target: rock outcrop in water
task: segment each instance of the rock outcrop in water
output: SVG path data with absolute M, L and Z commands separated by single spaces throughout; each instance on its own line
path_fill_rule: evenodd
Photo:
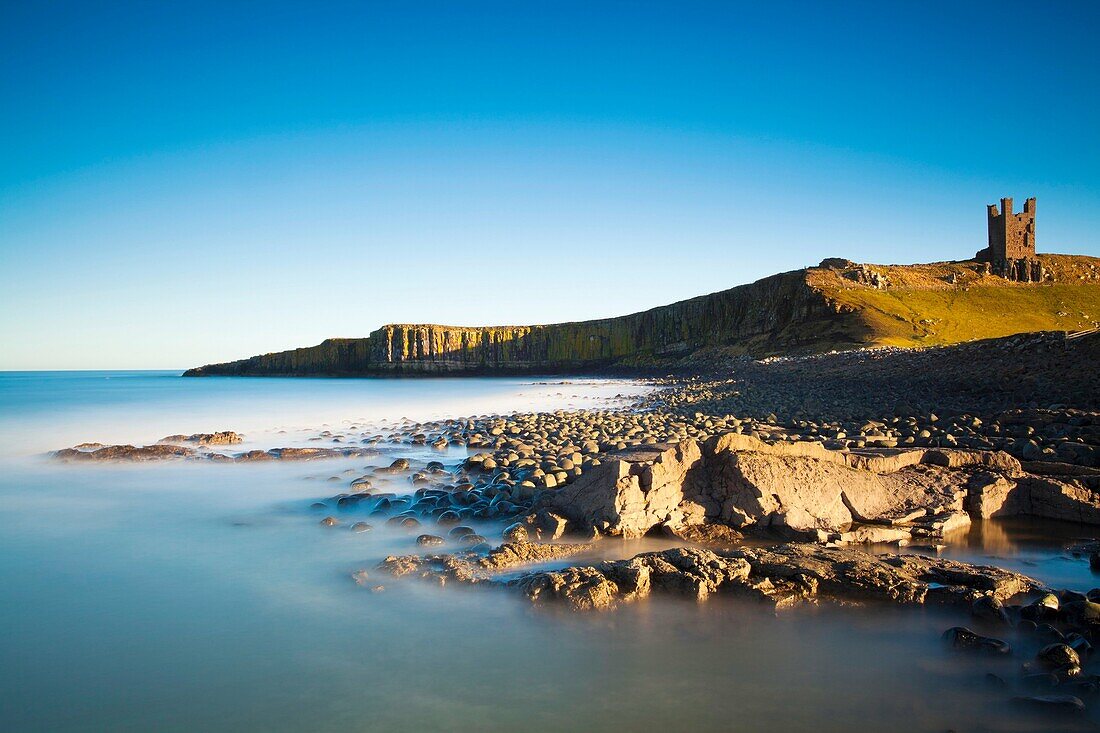
M 418 577 L 438 582 L 502 586 L 520 591 L 534 603 L 562 603 L 575 610 L 602 610 L 657 594 L 684 596 L 701 602 L 718 593 L 729 593 L 783 607 L 806 601 L 827 600 L 848 603 L 884 602 L 888 603 L 970 605 L 983 598 L 998 604 L 1020 594 L 1041 589 L 1042 584 L 1012 571 L 919 555 L 875 555 L 860 550 L 795 544 L 766 548 L 743 547 L 724 552 L 694 547 L 683 547 L 639 554 L 631 558 L 549 570 L 537 570 L 514 577 L 499 577 L 496 566 L 470 554 L 388 557 L 377 568 L 389 575 Z M 553 544 L 511 543 L 494 550 L 499 556 L 539 558 L 552 555 Z
M 213 445 L 226 445 L 237 444 L 243 442 L 243 437 L 235 432 L 231 431 L 219 431 L 214 433 L 205 433 L 186 435 L 172 435 L 164 437 L 158 442 L 164 444 L 177 444 L 190 443 L 204 446 Z
M 660 529 L 676 534 L 686 529 L 715 525 L 753 532 L 769 531 L 794 538 L 855 542 L 883 542 L 935 537 L 970 524 L 970 518 L 1026 514 L 1100 525 L 1100 492 L 1081 479 L 1027 473 L 1016 459 L 1003 452 L 932 448 L 835 451 L 813 442 L 769 444 L 747 435 L 728 433 L 704 441 L 686 440 L 674 445 L 636 448 L 608 458 L 567 486 L 548 495 L 546 506 L 569 520 L 571 526 L 616 536 L 639 537 Z
M 867 271 L 868 266 L 828 259 L 819 267 L 778 274 L 750 284 L 621 317 L 580 322 L 532 326 L 464 327 L 436 325 L 387 325 L 364 338 L 329 339 L 318 345 L 190 369 L 186 376 L 230 375 L 251 376 L 300 375 L 395 375 L 509 373 L 577 373 L 607 370 L 633 371 L 697 366 L 717 356 L 800 354 L 871 345 L 932 345 L 1039 330 L 1074 330 L 1091 327 L 1100 307 L 1100 270 L 1093 258 L 1043 255 L 1056 283 L 1022 285 L 984 274 L 977 262 L 881 267 L 881 278 L 850 277 Z M 1003 308 L 989 309 L 1003 299 Z
M 731 592 L 782 606 L 818 599 L 845 602 L 884 602 L 902 604 L 970 604 L 982 596 L 1002 601 L 1042 586 L 1033 580 L 1006 570 L 917 555 L 878 556 L 855 550 L 786 544 L 772 549 L 744 548 L 725 554 L 697 548 L 680 548 L 641 554 L 628 560 L 605 562 L 592 566 L 533 572 L 510 582 L 534 602 L 562 602 L 577 610 L 603 609 L 658 593 L 686 596 L 701 601 L 718 592 Z
M 317 448 L 287 447 L 264 450 L 259 449 L 237 453 L 223 453 L 208 449 L 208 445 L 233 443 L 230 439 L 209 443 L 198 440 L 198 448 L 162 442 L 148 446 L 120 445 L 104 445 L 96 443 L 88 443 L 52 452 L 54 458 L 65 461 L 112 462 L 138 462 L 180 459 L 225 462 L 300 461 L 333 458 L 350 458 L 374 457 L 380 454 L 376 449 L 355 447 L 333 448 Z

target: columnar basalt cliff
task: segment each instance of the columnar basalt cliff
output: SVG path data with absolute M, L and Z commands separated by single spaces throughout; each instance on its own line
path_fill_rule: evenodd
M 1100 259 L 1043 254 L 1037 258 L 1047 276 L 1042 283 L 1011 282 L 990 272 L 987 264 L 975 261 L 903 266 L 863 265 L 839 259 L 824 260 L 821 266 L 771 276 L 750 284 L 621 317 L 552 325 L 473 327 L 398 324 L 384 326 L 364 338 L 329 339 L 318 345 L 191 369 L 185 375 L 276 376 L 402 376 L 446 374 L 567 373 L 695 369 L 715 358 L 803 354 L 861 347 L 938 345 L 980 338 L 994 338 L 1027 331 L 1087 329 L 1100 317 Z
M 397 324 L 384 326 L 362 339 L 328 339 L 320 345 L 189 370 L 187 375 L 271 375 L 372 374 L 385 375 L 507 373 L 580 371 L 612 367 L 639 368 L 657 365 L 707 347 L 734 347 L 747 352 L 768 349 L 813 351 L 828 338 L 849 338 L 841 333 L 843 315 L 820 292 L 806 286 L 804 270 L 772 276 L 744 286 L 621 317 L 580 322 L 533 326 L 461 327 L 452 326 Z

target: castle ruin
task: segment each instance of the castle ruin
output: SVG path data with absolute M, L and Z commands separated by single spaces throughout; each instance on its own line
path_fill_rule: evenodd
M 975 259 L 988 263 L 988 271 L 1014 281 L 1035 282 L 1045 279 L 1043 269 L 1036 257 L 1035 222 L 1036 198 L 1027 198 L 1022 213 L 1013 213 L 1013 198 L 1001 198 L 1000 211 L 995 203 L 987 206 L 988 233 L 988 246 L 976 254 Z

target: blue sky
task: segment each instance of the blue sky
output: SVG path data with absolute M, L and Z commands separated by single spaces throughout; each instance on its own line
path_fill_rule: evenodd
M 61 3 L 0 0 L 0 368 L 178 368 L 319 342 L 325 337 L 364 335 L 385 322 L 538 323 L 617 315 L 721 289 L 838 255 L 875 263 L 963 259 L 985 245 L 984 205 L 1003 195 L 1038 196 L 1039 250 L 1100 255 L 1100 73 L 1094 48 L 1100 29 L 1100 3 L 732 3 L 648 2 Z

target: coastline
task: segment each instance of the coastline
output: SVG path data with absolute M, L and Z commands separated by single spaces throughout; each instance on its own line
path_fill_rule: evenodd
M 999 656 L 1037 655 L 1043 637 L 1025 622 L 1038 614 L 1063 635 L 1092 633 L 1077 616 L 1081 603 L 1094 603 L 1083 591 L 1036 577 L 1026 567 L 954 557 L 966 532 L 991 532 L 997 519 L 974 518 L 970 529 L 956 525 L 969 496 L 946 515 L 902 516 L 903 523 L 848 523 L 850 517 L 824 530 L 773 521 L 803 499 L 808 467 L 833 463 L 821 451 L 859 461 L 843 469 L 868 480 L 871 462 L 921 452 L 932 458 L 898 468 L 902 475 L 950 476 L 948 483 L 968 485 L 975 476 L 997 474 L 1010 481 L 1079 481 L 1081 476 L 1036 477 L 1033 466 L 1005 454 L 1011 423 L 984 411 L 999 409 L 995 392 L 978 401 L 972 413 L 944 410 L 931 422 L 929 414 L 826 420 L 788 414 L 776 391 L 805 406 L 805 395 L 792 390 L 791 369 L 827 376 L 832 358 L 842 377 L 890 360 L 887 352 L 751 362 L 750 370 L 726 377 L 653 379 L 650 391 L 614 405 L 377 424 L 360 421 L 245 437 L 240 444 L 228 433 L 168 435 L 152 446 L 176 445 L 194 452 L 118 449 L 99 460 L 82 455 L 59 466 L 93 475 L 141 457 L 150 478 L 180 462 L 193 464 L 196 478 L 229 461 L 246 464 L 233 474 L 262 476 L 308 466 L 315 485 L 288 509 L 288 520 L 327 543 L 374 542 L 375 554 L 346 567 L 344 583 L 368 591 L 368 599 L 403 598 L 418 584 L 442 600 L 469 588 L 496 588 L 506 592 L 486 595 L 485 603 L 498 606 L 511 596 L 542 610 L 607 610 L 617 614 L 683 597 L 708 604 L 743 603 L 785 616 L 816 605 L 835 607 L 840 617 L 858 613 L 884 617 L 888 608 L 942 609 L 941 629 L 924 639 L 933 646 L 944 629 L 952 630 L 947 648 L 961 650 L 955 665 L 994 664 L 983 650 L 1013 647 Z M 568 514 L 588 497 L 605 496 L 623 508 L 636 502 L 622 493 L 634 480 L 652 510 L 652 495 L 670 490 L 675 482 L 656 478 L 657 467 L 672 468 L 671 455 L 716 441 L 737 442 L 732 452 L 710 451 L 701 460 L 713 462 L 719 453 L 772 466 L 773 475 L 798 475 L 795 494 L 781 497 L 785 507 L 768 507 L 754 524 L 735 526 L 712 521 L 701 503 L 703 521 L 615 527 L 595 515 Z M 1080 406 L 1044 407 L 1022 412 L 1026 420 L 1082 430 Z M 1007 342 L 1030 363 L 1046 349 L 1046 336 L 971 347 L 1001 351 Z M 1064 675 L 1063 693 L 1087 700 L 1088 659 L 1080 652 L 1080 674 Z M 1042 430 L 1035 433 L 1036 446 L 1057 459 L 1066 432 L 1048 442 Z M 1004 670 L 997 673 L 1012 697 L 1036 697 Z M 530 386 L 570 394 L 585 381 L 555 380 Z M 961 363 L 975 364 L 971 351 L 930 350 L 919 358 L 951 356 Z M 816 385 L 821 390 L 836 390 L 835 374 Z M 944 390 L 953 388 L 946 369 L 939 369 Z M 1006 456 L 967 464 L 967 456 Z M 774 405 L 780 415 L 760 414 L 762 405 Z M 684 619 L 687 610 L 675 606 L 667 612 Z M 1052 592 L 1062 610 L 1049 612 Z M 1087 569 L 1088 549 L 1075 564 Z M 937 489 L 923 496 L 948 498 Z M 775 370 L 767 380 L 757 370 Z

